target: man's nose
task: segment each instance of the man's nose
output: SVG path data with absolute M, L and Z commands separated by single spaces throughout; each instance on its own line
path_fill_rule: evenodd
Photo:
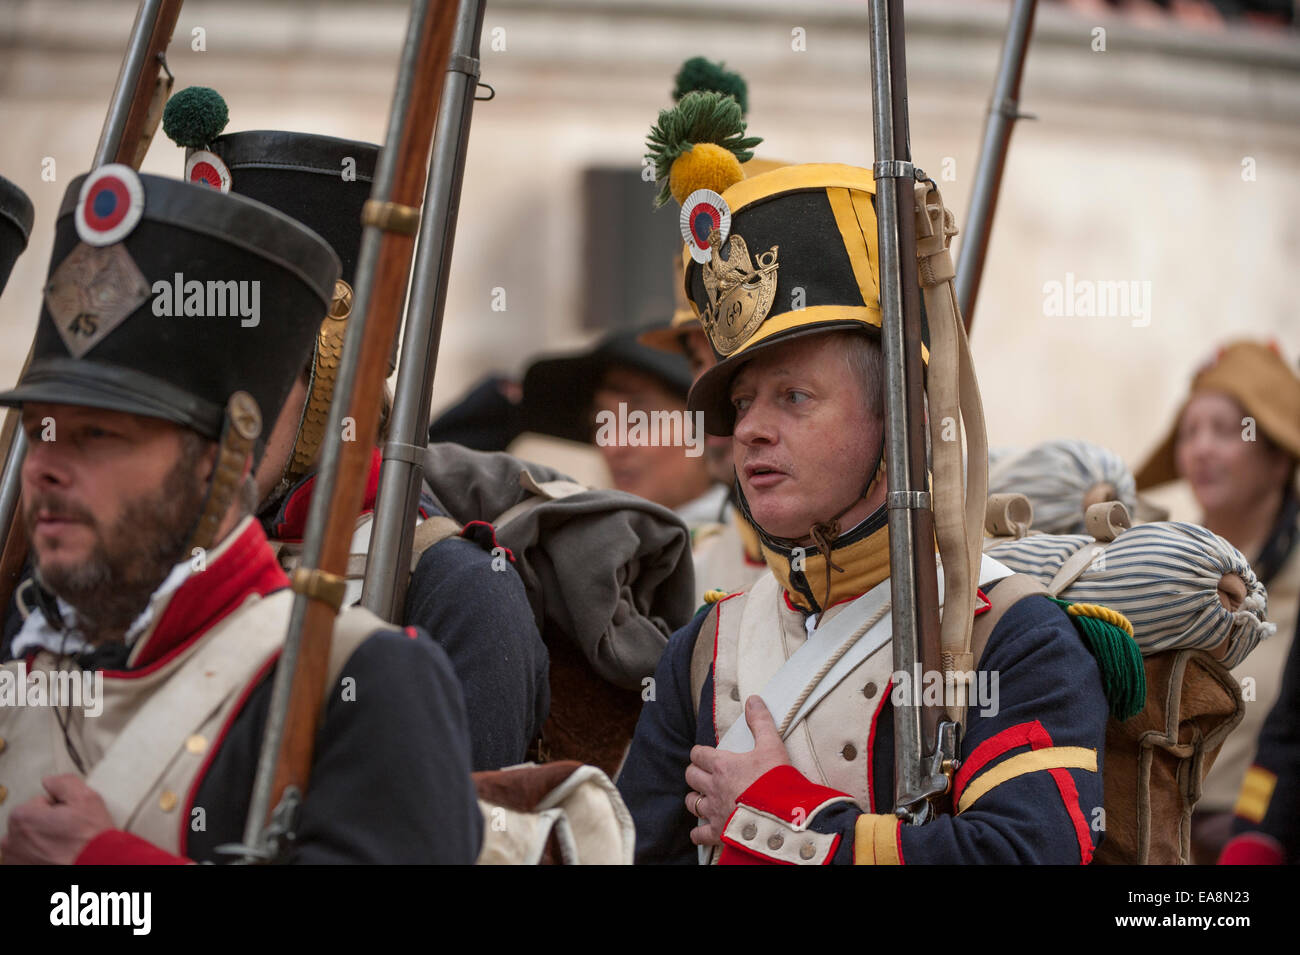
M 742 415 L 738 413 L 733 432 L 736 441 L 747 446 L 755 444 L 774 443 L 777 436 L 774 418 L 768 403 L 755 399 Z
M 39 438 L 28 444 L 21 471 L 22 482 L 24 486 L 31 487 L 66 485 L 69 480 L 69 470 L 65 451 L 56 440 L 43 440 Z

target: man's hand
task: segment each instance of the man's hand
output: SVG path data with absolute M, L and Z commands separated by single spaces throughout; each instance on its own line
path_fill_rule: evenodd
M 700 818 L 700 823 L 691 833 L 692 842 L 701 845 L 719 845 L 722 832 L 735 807 L 738 797 L 759 778 L 772 769 L 789 763 L 788 754 L 773 719 L 760 696 L 752 695 L 746 701 L 745 718 L 755 740 L 754 749 L 745 753 L 732 753 L 705 746 L 695 746 L 691 752 L 691 765 L 686 769 L 685 780 L 692 790 L 685 798 L 687 809 Z
M 7 864 L 71 864 L 94 837 L 115 825 L 101 796 L 75 774 L 45 777 L 42 782 L 48 795 L 37 796 L 14 809 L 10 815 L 8 832 L 0 842 L 0 862 Z

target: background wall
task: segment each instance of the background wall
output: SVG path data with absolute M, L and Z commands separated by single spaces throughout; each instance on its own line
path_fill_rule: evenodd
M 1023 107 L 1039 119 L 1017 125 L 972 336 L 993 445 L 1020 445 L 1067 434 L 1107 443 L 1136 463 L 1166 426 L 1195 367 L 1224 339 L 1274 337 L 1292 361 L 1300 352 L 1294 285 L 1300 242 L 1300 48 L 1292 34 L 1234 30 L 1211 36 L 1083 18 L 1049 4 L 1040 11 L 1023 85 Z M 485 371 L 520 372 L 530 354 L 583 343 L 583 172 L 588 166 L 640 166 L 644 138 L 682 60 L 698 53 L 721 59 L 750 80 L 750 131 L 767 139 L 759 154 L 795 161 L 871 162 L 866 4 L 748 0 L 557 0 L 494 0 L 487 9 L 482 77 L 497 93 L 475 111 L 434 406 L 443 407 Z M 168 59 L 178 85 L 213 85 L 231 104 L 231 130 L 276 127 L 382 140 L 406 9 L 400 2 L 186 2 Z M 90 162 L 136 6 L 133 0 L 0 0 L 0 171 L 28 191 L 37 206 L 36 230 L 0 304 L 0 386 L 16 380 L 36 322 L 57 207 L 67 183 Z M 1009 4 L 998 0 L 907 4 L 913 158 L 937 179 L 962 224 Z M 1077 280 L 1150 282 L 1149 323 L 1128 317 L 1050 317 L 1044 308 L 1044 284 L 1069 274 Z M 159 134 L 143 168 L 180 176 L 183 152 Z M 506 311 L 492 310 L 493 289 L 506 290 Z M 55 181 L 42 181 L 44 158 L 55 160 Z M 1098 27 L 1105 29 L 1105 51 L 1094 50 Z

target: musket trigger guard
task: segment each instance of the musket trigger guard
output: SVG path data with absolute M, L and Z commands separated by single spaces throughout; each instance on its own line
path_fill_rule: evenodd
M 962 763 L 958 757 L 961 733 L 960 725 L 950 720 L 943 720 L 938 725 L 935 751 L 926 758 L 926 772 L 918 792 L 905 794 L 900 803 L 895 809 L 895 815 L 909 825 L 923 825 L 938 814 L 934 804 L 938 799 L 951 791 L 953 775 Z
M 221 855 L 236 856 L 235 864 L 270 864 L 282 858 L 294 841 L 297 819 L 303 796 L 297 787 L 290 785 L 285 788 L 280 801 L 271 813 L 258 838 L 258 844 L 250 846 L 240 843 L 230 843 L 215 847 L 214 852 Z

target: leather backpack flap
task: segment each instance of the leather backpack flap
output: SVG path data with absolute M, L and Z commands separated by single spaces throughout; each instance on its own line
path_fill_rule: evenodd
M 578 762 L 566 760 L 537 765 L 527 765 L 497 770 L 474 772 L 472 777 L 484 817 L 484 843 L 477 864 L 561 864 L 562 852 L 552 818 L 538 816 L 537 809 L 540 802 L 582 765 Z
M 478 864 L 631 864 L 634 846 L 634 831 L 631 816 L 610 779 L 598 769 L 571 761 L 529 764 L 472 774 L 484 819 L 484 840 Z
M 1198 650 L 1173 650 L 1144 657 L 1148 690 L 1146 707 L 1140 714 L 1122 723 L 1112 719 L 1108 723 L 1104 773 L 1107 834 L 1095 857 L 1096 864 L 1187 864 L 1190 860 L 1190 815 L 1201 793 L 1201 784 L 1228 733 L 1239 723 L 1245 711 L 1240 692 L 1230 673 L 1208 653 Z
M 549 628 L 542 633 L 549 655 L 550 711 L 541 731 L 538 755 L 543 762 L 573 760 L 598 767 L 611 777 L 616 777 L 631 741 L 643 703 L 641 690 L 616 686 L 597 674 L 576 644 L 565 635 L 553 633 Z

